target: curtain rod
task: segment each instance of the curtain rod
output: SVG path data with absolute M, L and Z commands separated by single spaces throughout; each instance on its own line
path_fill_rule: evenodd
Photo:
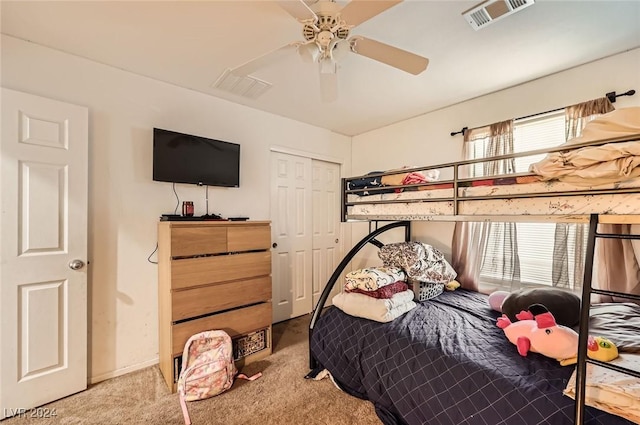
M 632 96 L 637 92 L 633 89 L 626 92 L 618 94 L 615 91 L 607 93 L 605 95 L 611 103 L 615 103 L 617 97 L 626 96 Z M 516 120 L 520 120 L 530 118 L 541 115 L 559 111 L 567 107 L 558 108 L 546 111 L 525 116 L 513 119 Z M 451 132 L 450 135 L 453 136 L 460 134 L 465 134 L 463 133 L 470 129 L 468 127 L 464 127 L 459 131 L 455 132 Z

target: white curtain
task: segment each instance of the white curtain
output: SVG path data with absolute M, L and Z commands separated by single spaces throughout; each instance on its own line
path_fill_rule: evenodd
M 480 274 L 494 276 L 498 279 L 509 282 L 512 290 L 520 288 L 520 268 L 517 245 L 516 224 L 510 223 L 456 222 L 452 244 L 452 264 L 458 275 L 458 279 L 463 287 L 480 292 L 490 292 L 488 288 L 483 288 L 479 282 Z M 464 131 L 463 155 L 465 159 L 473 159 L 478 151 L 482 150 L 481 157 L 491 157 L 513 153 L 513 119 L 481 128 Z M 515 172 L 515 160 L 511 159 L 484 162 L 481 166 L 470 166 L 461 171 L 461 177 L 473 177 L 490 176 Z
M 555 232 L 553 253 L 552 286 L 567 288 L 576 290 L 582 287 L 584 271 L 585 238 L 587 231 L 587 225 L 559 223 L 555 227 Z M 607 97 L 603 97 L 567 107 L 565 111 L 565 137 L 566 141 L 580 136 L 587 123 L 602 114 L 610 112 L 615 109 Z M 570 263 L 574 264 L 571 274 L 569 268 Z M 573 250 L 568 249 L 573 246 Z

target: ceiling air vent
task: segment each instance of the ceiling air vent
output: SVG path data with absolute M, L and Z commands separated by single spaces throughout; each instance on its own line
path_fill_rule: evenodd
M 535 3 L 534 0 L 487 0 L 462 13 L 467 22 L 471 25 L 474 30 L 478 30 L 496 21 L 519 11 Z
M 234 74 L 231 70 L 227 69 L 212 86 L 215 88 L 226 91 L 236 95 L 252 99 L 255 99 L 262 95 L 267 90 L 272 87 L 272 84 L 253 77 Z

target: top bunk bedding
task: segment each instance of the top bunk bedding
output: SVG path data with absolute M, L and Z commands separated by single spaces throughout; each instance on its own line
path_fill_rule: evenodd
M 553 221 L 586 221 L 588 214 L 640 215 L 638 196 L 640 189 L 640 107 L 617 111 L 619 115 L 604 116 L 589 123 L 581 136 L 553 149 L 423 167 L 370 173 L 366 175 L 345 179 L 343 185 L 343 220 L 434 220 L 477 221 L 501 215 L 507 221 L 517 221 L 520 216 L 536 216 Z M 544 160 L 532 165 L 528 174 L 489 176 L 474 178 L 460 178 L 465 169 L 474 164 L 530 155 L 548 153 Z M 448 170 L 454 177 L 450 180 L 437 181 L 437 176 L 443 170 Z

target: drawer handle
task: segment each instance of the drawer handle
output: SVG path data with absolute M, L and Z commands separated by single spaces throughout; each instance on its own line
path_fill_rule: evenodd
M 274 242 L 272 245 L 273 248 L 277 248 L 278 244 Z

